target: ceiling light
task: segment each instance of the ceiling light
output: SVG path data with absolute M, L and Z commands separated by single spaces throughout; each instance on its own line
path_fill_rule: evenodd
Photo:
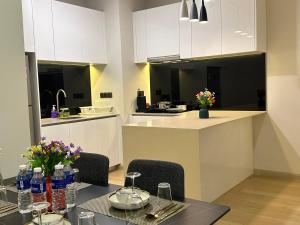
M 249 34 L 246 32 L 244 32 L 240 34 L 240 35 L 244 36 Z
M 189 20 L 189 17 L 187 4 L 186 0 L 182 0 L 180 10 L 180 20 Z
M 198 20 L 198 11 L 197 6 L 195 2 L 195 0 L 193 0 L 192 5 L 191 3 L 190 17 L 190 21 L 193 22 L 197 22 Z
M 204 2 L 204 0 L 202 0 L 202 5 L 200 11 L 200 15 L 199 19 L 200 23 L 207 23 L 208 21 L 207 12 Z
M 234 32 L 238 34 L 241 33 L 243 32 L 240 30 L 237 30 Z

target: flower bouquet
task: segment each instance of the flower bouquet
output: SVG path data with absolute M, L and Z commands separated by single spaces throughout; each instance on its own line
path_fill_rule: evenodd
M 51 177 L 54 172 L 55 165 L 60 164 L 64 165 L 68 165 L 72 164 L 75 160 L 79 158 L 82 151 L 81 147 L 75 147 L 74 144 L 66 145 L 61 141 L 52 141 L 47 144 L 45 136 L 43 137 L 38 145 L 35 145 L 28 148 L 23 157 L 28 159 L 29 163 L 33 169 L 37 167 L 41 167 L 43 171 L 46 178 L 47 201 L 51 203 L 52 199 Z
M 209 118 L 208 106 L 209 107 L 211 107 L 216 102 L 215 97 L 215 93 L 208 90 L 209 89 L 204 89 L 206 90 L 200 92 L 196 94 L 196 98 L 198 102 L 200 105 L 199 117 L 202 118 Z

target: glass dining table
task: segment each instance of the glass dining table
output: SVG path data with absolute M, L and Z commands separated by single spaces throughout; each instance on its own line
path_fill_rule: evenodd
M 213 224 L 221 218 L 230 211 L 230 207 L 204 202 L 190 199 L 186 199 L 186 203 L 188 203 L 189 207 L 167 220 L 161 223 L 163 225 L 208 225 Z M 114 185 L 110 185 L 106 187 L 92 185 L 80 190 L 79 189 L 77 203 L 79 205 L 88 201 L 108 194 L 115 191 L 121 187 Z M 32 220 L 32 216 L 30 213 L 23 215 L 18 212 L 15 212 L 0 218 L 0 225 L 24 225 Z M 125 221 L 110 217 L 97 213 L 95 215 L 97 225 L 124 225 L 127 223 Z M 78 215 L 83 211 L 87 211 L 79 207 L 74 207 L 72 210 L 65 214 L 65 217 L 70 221 L 72 225 L 78 225 Z M 7 193 L 8 201 L 16 203 L 17 201 L 17 193 L 8 190 Z

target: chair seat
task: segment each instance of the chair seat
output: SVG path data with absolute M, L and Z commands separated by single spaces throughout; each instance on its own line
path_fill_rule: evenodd
M 157 195 L 157 187 L 159 183 L 167 182 L 171 184 L 172 198 L 175 200 L 180 201 L 184 201 L 185 197 L 184 190 L 184 170 L 182 166 L 176 163 L 162 161 L 146 160 L 134 160 L 129 164 L 127 172 L 139 172 L 143 175 L 135 179 L 135 186 L 139 188 L 147 191 L 153 195 Z M 126 178 L 125 182 L 125 186 L 131 186 L 131 179 Z

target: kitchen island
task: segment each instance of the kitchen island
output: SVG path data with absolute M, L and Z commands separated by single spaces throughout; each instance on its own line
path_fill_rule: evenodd
M 186 197 L 207 201 L 212 201 L 231 189 L 245 179 L 253 174 L 253 117 L 262 116 L 266 112 L 258 111 L 210 111 L 210 119 L 199 119 L 197 111 L 182 113 L 177 116 L 163 118 L 124 125 L 122 130 L 123 138 L 124 165 L 126 169 L 131 160 L 136 159 L 145 159 L 162 160 L 174 162 L 181 164 L 184 168 L 185 172 L 185 183 Z

